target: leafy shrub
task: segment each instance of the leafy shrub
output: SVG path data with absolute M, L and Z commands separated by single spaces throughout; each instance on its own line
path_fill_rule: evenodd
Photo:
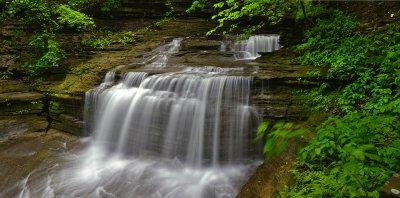
M 64 51 L 60 48 L 59 44 L 55 41 L 53 36 L 48 34 L 37 34 L 32 37 L 29 46 L 33 53 L 35 57 L 32 61 L 24 65 L 27 70 L 28 74 L 32 75 L 39 74 L 44 71 L 50 68 L 58 66 L 59 62 L 64 56 Z
M 118 38 L 118 42 L 124 45 L 131 43 L 135 42 L 134 41 L 135 34 L 134 33 L 130 31 L 128 31 L 120 33 L 117 37 Z
M 67 1 L 63 0 L 59 1 L 45 0 L 2 0 L 0 3 L 0 9 L 2 12 L 0 16 L 1 22 L 9 21 L 20 21 L 24 26 L 27 34 L 35 33 L 29 42 L 29 46 L 32 51 L 32 57 L 26 62 L 25 67 L 28 73 L 32 75 L 39 74 L 43 71 L 58 66 L 64 55 L 64 51 L 58 42 L 57 36 L 64 27 L 69 28 L 78 32 L 81 32 L 90 28 L 95 27 L 93 20 L 83 12 L 94 7 L 101 7 L 102 10 L 107 10 L 119 6 L 121 0 L 75 0 Z M 124 35 L 121 39 L 122 43 L 132 42 L 130 35 Z
M 303 54 L 300 59 L 303 63 L 317 66 L 318 71 L 321 67 L 327 69 L 326 77 L 331 81 L 341 81 L 341 84 L 324 83 L 309 94 L 313 106 L 317 106 L 319 110 L 329 111 L 334 114 L 318 128 L 316 136 L 300 153 L 295 172 L 295 182 L 289 191 L 281 194 L 292 197 L 379 197 L 379 189 L 392 174 L 400 170 L 400 123 L 398 122 L 400 114 L 399 82 L 400 66 L 399 62 L 400 48 L 399 20 L 364 34 L 356 19 L 339 11 L 334 11 L 331 18 L 317 20 L 317 24 L 306 33 L 306 43 L 297 46 L 297 50 Z
M 295 197 L 377 197 L 379 187 L 396 171 L 400 170 L 400 124 L 397 116 L 379 115 L 364 115 L 361 113 L 351 113 L 342 118 L 338 117 L 332 117 L 322 124 L 318 130 L 316 138 L 311 141 L 300 153 L 300 155 L 295 173 L 295 184 L 292 188 L 289 195 Z
M 194 13 L 205 9 L 207 5 L 207 1 L 205 0 L 195 0 L 191 5 L 186 11 L 188 13 Z
M 58 8 L 58 12 L 60 16 L 58 19 L 60 24 L 64 24 L 72 28 L 77 28 L 75 29 L 81 30 L 85 29 L 89 27 L 93 27 L 94 23 L 92 19 L 84 14 L 80 12 L 76 11 L 72 9 L 67 5 L 60 5 Z
M 112 40 L 111 39 L 106 37 L 106 38 L 89 39 L 85 39 L 81 42 L 85 45 L 90 46 L 94 48 L 101 49 L 103 49 L 111 45 L 112 44 Z
M 304 129 L 302 129 L 299 125 L 289 122 L 285 122 L 281 121 L 276 123 L 270 128 L 270 123 L 265 121 L 260 124 L 257 130 L 256 141 L 264 138 L 265 136 L 265 141 L 263 149 L 264 156 L 267 161 L 272 157 L 276 156 L 280 154 L 285 150 L 288 140 L 294 138 L 298 138 L 304 133 Z
M 356 33 L 356 29 L 358 24 L 353 17 L 348 16 L 339 11 L 335 11 L 332 18 L 319 20 L 316 26 L 306 32 L 306 42 L 298 46 L 297 50 L 303 54 L 300 59 L 303 64 L 310 64 L 320 67 L 328 68 L 327 78 L 344 82 L 341 86 L 326 84 L 317 90 L 321 96 L 314 95 L 314 105 L 320 102 L 315 100 L 333 93 L 336 97 L 326 103 L 333 103 L 342 111 L 347 113 L 359 109 L 367 107 L 373 111 L 377 111 L 390 101 L 395 101 L 398 97 L 398 92 L 399 84 L 396 84 L 396 80 L 400 71 L 397 56 L 399 52 L 400 34 L 400 27 L 398 23 L 386 25 L 378 31 L 367 34 Z

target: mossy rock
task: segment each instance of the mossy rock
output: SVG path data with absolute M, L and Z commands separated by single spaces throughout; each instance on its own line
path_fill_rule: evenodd
M 33 114 L 37 114 L 42 112 L 44 107 L 43 102 L 44 95 L 43 95 L 39 93 L 30 92 L 24 93 L 19 92 L 16 92 L 12 93 L 6 93 L 0 94 L 0 115 L 12 115 Z

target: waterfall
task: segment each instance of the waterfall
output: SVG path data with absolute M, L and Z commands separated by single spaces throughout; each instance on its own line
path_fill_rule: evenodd
M 93 122 L 92 134 L 97 148 L 123 156 L 132 156 L 149 155 L 171 159 L 176 158 L 188 165 L 195 167 L 200 167 L 208 163 L 217 166 L 222 162 L 228 163 L 236 161 L 243 161 L 255 156 L 255 148 L 251 143 L 257 122 L 257 118 L 254 109 L 249 105 L 250 77 L 230 76 L 224 76 L 218 75 L 227 69 L 210 67 L 201 69 L 188 69 L 182 72 L 156 75 L 147 77 L 146 73 L 127 73 L 123 81 L 110 88 L 99 93 L 97 88 L 93 92 L 97 95 L 89 99 L 88 103 L 95 103 L 92 114 L 99 115 L 95 120 L 88 119 Z
M 256 35 L 252 36 L 248 39 L 243 41 L 239 41 L 235 43 L 233 48 L 235 60 L 252 60 L 257 58 L 260 57 L 259 52 L 272 52 L 280 49 L 282 47 L 279 43 L 280 36 L 278 35 Z
M 48 161 L 13 186 L 0 193 L 0 197 L 133 197 L 198 198 L 235 197 L 241 186 L 252 172 L 261 162 L 261 146 L 254 143 L 255 131 L 258 124 L 258 115 L 250 103 L 250 89 L 252 77 L 234 75 L 238 68 L 220 68 L 211 66 L 187 68 L 179 72 L 150 75 L 144 72 L 129 72 L 120 76 L 113 71 L 108 72 L 100 85 L 85 94 L 85 131 L 90 137 L 81 143 L 87 147 L 79 153 L 61 152 L 59 159 Z M 169 56 L 178 50 L 181 39 L 177 39 L 159 49 L 152 61 L 147 67 L 165 66 Z
M 159 47 L 155 49 L 151 52 L 152 56 L 151 57 L 146 59 L 143 63 L 146 64 L 146 67 L 151 68 L 163 68 L 167 66 L 167 64 L 168 60 L 171 55 L 176 53 L 180 51 L 179 50 L 181 43 L 183 39 L 181 38 L 175 38 L 169 43 L 165 45 Z
M 78 155 L 67 155 L 64 162 L 67 166 L 56 165 L 35 171 L 19 183 L 11 190 L 0 195 L 13 197 L 14 190 L 22 196 L 45 197 L 63 196 L 68 197 L 160 197 L 183 198 L 235 197 L 240 187 L 249 175 L 260 162 L 260 146 L 253 143 L 256 128 L 258 123 L 257 114 L 250 104 L 250 93 L 251 77 L 229 75 L 235 69 L 212 67 L 187 68 L 180 72 L 152 75 L 142 72 L 128 72 L 118 80 L 114 72 L 107 73 L 103 83 L 86 94 L 86 114 L 87 130 L 91 137 L 87 150 Z

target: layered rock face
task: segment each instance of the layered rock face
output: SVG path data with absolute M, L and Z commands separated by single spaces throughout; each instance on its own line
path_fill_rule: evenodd
M 86 91 L 101 83 L 101 78 L 105 72 L 117 67 L 117 73 L 121 75 L 126 72 L 143 70 L 143 65 L 131 63 L 139 62 L 144 57 L 151 56 L 152 50 L 179 37 L 183 39 L 179 51 L 169 57 L 168 66 L 162 71 L 153 71 L 147 68 L 145 72 L 150 75 L 173 71 L 179 71 L 186 67 L 192 67 L 213 66 L 225 68 L 232 68 L 237 70 L 237 75 L 246 76 L 253 76 L 250 101 L 264 119 L 287 119 L 300 120 L 308 116 L 302 112 L 300 106 L 301 101 L 290 93 L 292 89 L 305 88 L 299 80 L 305 77 L 308 68 L 289 61 L 294 58 L 279 53 L 275 54 L 266 54 L 254 61 L 238 61 L 234 59 L 234 55 L 229 51 L 220 51 L 221 43 L 219 39 L 209 39 L 201 36 L 212 26 L 209 22 L 197 19 L 190 20 L 177 20 L 163 26 L 153 32 L 136 36 L 139 40 L 131 46 L 119 47 L 112 46 L 106 50 L 84 49 L 83 57 L 72 56 L 63 62 L 74 66 L 63 72 L 52 75 L 68 76 L 61 81 L 57 79 L 48 79 L 41 87 L 33 89 L 29 83 L 24 83 L 14 76 L 2 81 L 3 86 L 0 95 L 0 115 L 8 120 L 3 122 L 6 129 L 0 131 L 18 130 L 10 119 L 17 120 L 23 118 L 32 131 L 38 131 L 52 128 L 79 135 L 83 134 L 83 125 L 84 95 Z M 118 26 L 126 28 L 131 26 L 137 29 L 144 26 L 131 21 L 118 21 Z M 8 73 L 13 67 L 2 64 L 2 73 Z M 30 123 L 42 123 L 40 127 L 34 126 Z M 28 120 L 35 120 L 31 117 L 38 118 L 39 122 L 31 122 Z M 140 1 L 131 2 L 127 0 L 123 3 L 140 3 Z M 10 54 L 10 51 L 4 50 L 4 54 Z M 7 135 L 12 132 L 3 132 Z M 104 20 L 100 22 L 107 24 Z
M 37 92 L 32 91 L 24 84 L 20 81 L 6 80 L 1 80 L 0 82 L 2 86 L 0 88 L 0 141 L 6 138 L 14 136 L 24 132 L 33 131 L 43 131 L 48 127 L 48 123 L 46 119 L 45 113 L 43 112 L 44 106 L 44 95 Z
M 302 100 L 293 96 L 291 90 L 300 88 L 308 89 L 299 80 L 305 77 L 308 68 L 303 66 L 286 62 L 290 58 L 282 58 L 284 55 L 268 55 L 251 62 L 247 61 L 235 61 L 231 52 L 219 52 L 219 42 L 216 40 L 208 40 L 204 38 L 196 37 L 183 39 L 180 51 L 170 57 L 169 66 L 163 72 L 182 70 L 182 65 L 192 67 L 212 65 L 237 69 L 237 75 L 253 76 L 251 88 L 251 104 L 256 107 L 258 112 L 262 118 L 272 120 L 283 119 L 302 120 L 308 116 L 301 108 Z M 33 131 L 44 130 L 49 124 L 49 128 L 53 128 L 78 135 L 82 134 L 84 125 L 83 120 L 84 96 L 84 92 L 69 94 L 59 94 L 53 93 L 44 95 L 40 93 L 30 91 L 25 84 L 19 81 L 6 80 L 2 82 L 5 85 L 0 96 L 2 108 L 0 115 L 6 116 L 8 121 L 4 121 L 5 125 L 14 126 L 9 119 L 23 119 L 27 116 L 32 120 L 32 116 L 36 116 L 43 124 L 38 128 L 30 123 L 28 118 L 26 126 L 30 126 Z M 143 69 L 139 64 L 134 66 L 118 67 L 122 68 L 119 72 L 121 75 L 128 71 L 138 71 Z M 153 71 L 145 69 L 151 76 Z M 145 54 L 150 52 L 141 52 Z M 142 57 L 140 54 L 136 57 Z

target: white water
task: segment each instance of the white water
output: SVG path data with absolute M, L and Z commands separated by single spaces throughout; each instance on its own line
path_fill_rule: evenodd
M 279 43 L 279 39 L 280 39 L 279 35 L 253 35 L 255 36 L 251 36 L 248 40 L 240 41 L 235 43 L 233 48 L 235 60 L 252 60 L 257 58 L 260 57 L 259 51 L 260 52 L 272 52 L 281 49 L 281 45 Z
M 219 165 L 220 159 L 227 162 L 240 161 L 250 157 L 253 150 L 251 142 L 251 136 L 257 123 L 255 112 L 249 104 L 249 96 L 251 77 L 223 76 L 217 75 L 225 70 L 209 67 L 202 70 L 191 69 L 180 73 L 163 74 L 150 76 L 144 79 L 144 73 L 131 73 L 126 75 L 138 81 L 143 80 L 138 87 L 127 86 L 126 80 L 102 92 L 91 99 L 97 102 L 94 112 L 96 116 L 92 132 L 97 147 L 109 152 L 115 153 L 122 156 L 127 155 L 139 155 L 163 157 L 169 159 L 178 158 L 185 164 L 195 167 L 201 167 L 203 163 L 211 163 L 215 166 Z
M 85 120 L 87 125 L 87 133 L 91 135 L 86 149 L 77 155 L 64 151 L 55 162 L 49 161 L 33 171 L 23 180 L 0 193 L 0 197 L 161 197 L 181 198 L 192 197 L 234 197 L 251 172 L 259 163 L 259 146 L 253 143 L 255 131 L 258 121 L 256 113 L 249 103 L 250 93 L 251 77 L 229 76 L 231 69 L 212 67 L 187 68 L 181 72 L 161 74 L 149 76 L 143 72 L 133 72 L 125 74 L 118 83 L 115 72 L 107 73 L 102 84 L 86 94 Z
M 183 39 L 181 38 L 175 38 L 169 43 L 165 45 L 159 47 L 153 50 L 152 53 L 153 55 L 145 61 L 145 63 L 148 68 L 163 68 L 167 66 L 167 63 L 170 56 L 178 52 L 179 52 L 180 46 Z M 146 63 L 150 63 L 148 64 L 146 64 Z

